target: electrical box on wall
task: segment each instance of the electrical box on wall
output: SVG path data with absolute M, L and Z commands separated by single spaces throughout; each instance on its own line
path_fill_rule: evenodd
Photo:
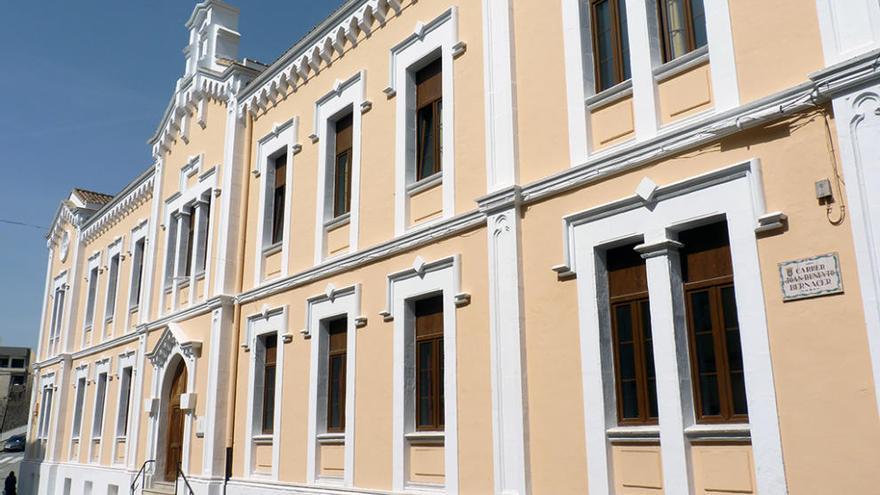
M 821 202 L 825 203 L 831 200 L 833 195 L 831 187 L 830 179 L 823 179 L 816 182 L 815 185 L 816 198 Z

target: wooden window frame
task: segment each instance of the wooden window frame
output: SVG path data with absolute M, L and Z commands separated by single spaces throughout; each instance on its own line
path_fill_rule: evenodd
M 263 362 L 262 393 L 261 417 L 260 430 L 263 435 L 270 435 L 274 434 L 274 429 L 275 401 L 275 393 L 277 385 L 277 364 L 278 338 L 276 334 L 266 334 L 261 337 L 262 341 Z M 273 350 L 270 357 L 270 349 Z
M 416 129 L 416 144 L 415 177 L 417 182 L 440 173 L 442 169 L 442 137 L 443 69 L 442 58 L 438 58 L 415 72 L 414 80 L 416 81 L 416 107 L 415 111 Z M 418 118 L 422 112 L 429 109 L 432 111 L 430 129 L 434 136 L 433 149 L 434 161 L 433 166 L 429 173 L 423 173 L 423 165 L 427 150 L 420 145 L 424 142 L 423 137 L 428 128 L 421 126 L 422 119 Z M 418 80 L 425 77 L 423 81 Z
M 353 137 L 353 113 L 349 113 L 336 120 L 334 124 L 335 132 L 335 151 L 333 165 L 333 219 L 349 213 L 351 209 L 352 183 Z M 344 187 L 340 191 L 339 184 L 339 163 L 341 158 L 345 158 L 344 181 Z
M 734 289 L 734 284 L 728 238 L 727 245 L 728 249 L 725 270 L 729 273 L 717 273 L 694 280 L 688 281 L 686 276 L 683 281 L 684 302 L 687 321 L 687 334 L 695 419 L 698 424 L 748 423 L 748 413 L 738 415 L 734 411 L 734 402 L 726 332 L 724 317 L 723 301 L 721 296 L 724 289 Z M 716 415 L 705 415 L 702 409 L 701 374 L 698 367 L 697 350 L 697 338 L 694 322 L 694 310 L 691 297 L 694 293 L 708 291 L 714 357 L 720 414 Z M 712 227 L 727 230 L 726 221 L 704 226 L 708 229 Z M 687 240 L 681 260 L 686 263 L 688 244 Z M 737 333 L 742 331 L 737 320 Z M 684 276 L 687 267 L 682 266 Z M 709 261 L 718 262 L 717 258 Z M 740 342 L 740 355 L 742 350 Z
M 272 159 L 273 175 L 272 201 L 270 231 L 270 245 L 276 245 L 283 242 L 284 234 L 284 221 L 285 205 L 287 192 L 286 175 L 286 170 L 288 165 L 287 154 L 288 153 L 284 152 Z
M 333 319 L 327 323 L 327 350 L 328 348 L 326 375 L 327 385 L 326 433 L 345 433 L 346 388 L 347 368 L 346 364 L 347 354 L 347 317 Z M 332 335 L 343 334 L 342 345 L 341 349 L 335 349 L 331 347 Z M 331 426 L 330 421 L 334 407 L 338 408 L 340 424 L 336 426 Z M 340 376 L 334 376 L 332 363 L 336 359 L 341 359 Z M 337 395 L 339 399 L 338 404 L 333 403 L 333 391 L 334 383 L 338 383 L 339 387 Z M 341 324 L 342 329 L 333 326 Z
M 445 380 L 443 375 L 445 367 L 443 361 L 445 357 L 444 352 L 443 303 L 442 294 L 429 297 L 413 302 L 414 320 L 414 331 L 415 343 L 414 347 L 415 379 L 415 410 L 414 421 L 416 431 L 445 431 L 445 413 L 443 409 L 445 402 L 444 392 Z M 420 345 L 431 345 L 433 349 L 429 370 L 433 379 L 430 395 L 432 422 L 422 421 L 420 416 L 421 388 L 421 355 L 419 351 Z M 424 315 L 418 315 L 418 304 L 424 304 L 428 301 L 439 304 L 440 309 L 439 314 L 440 328 L 424 335 L 419 335 L 419 324 L 427 320 L 421 318 L 430 318 L 439 313 L 434 312 Z
M 128 422 L 130 414 L 131 400 L 133 389 L 134 367 L 127 366 L 123 368 L 120 378 L 120 389 L 119 404 L 117 416 L 117 426 L 116 437 L 124 437 L 128 435 Z
M 658 0 L 658 15 L 663 58 L 663 62 L 666 63 L 692 52 L 700 47 L 696 46 L 695 28 L 692 7 L 693 0 L 682 0 L 684 9 L 683 13 L 687 45 L 686 52 L 676 57 L 672 52 L 672 44 L 671 35 L 667 21 L 668 15 L 668 10 L 666 0 Z M 696 0 L 701 2 L 704 0 Z
M 621 19 L 618 0 L 590 0 L 591 37 L 593 50 L 595 92 L 600 93 L 626 81 L 631 79 L 631 74 L 627 78 L 625 72 L 624 56 L 629 57 L 629 49 L 623 54 L 624 38 L 621 32 Z M 599 47 L 597 6 L 604 2 L 608 2 L 611 10 L 611 25 L 613 68 L 613 82 L 605 88 L 602 83 L 599 55 Z M 624 33 L 628 36 L 628 24 Z M 626 45 L 628 46 L 628 39 Z

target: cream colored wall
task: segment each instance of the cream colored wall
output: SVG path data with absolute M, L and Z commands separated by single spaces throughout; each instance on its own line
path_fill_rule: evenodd
M 72 288 L 73 276 L 72 269 L 74 261 L 76 248 L 78 241 L 78 234 L 76 229 L 67 222 L 62 228 L 62 232 L 66 232 L 69 236 L 69 244 L 67 256 L 63 262 L 60 258 L 60 245 L 62 236 L 59 235 L 57 244 L 52 252 L 52 257 L 50 264 L 47 292 L 47 296 L 54 296 L 54 290 L 53 283 L 55 278 L 65 270 L 68 270 L 67 282 Z M 44 359 L 48 357 L 48 342 L 50 335 L 50 330 L 52 323 L 53 303 L 53 299 L 50 297 L 46 299 L 46 304 L 43 315 L 43 325 L 40 338 L 41 349 L 43 354 L 39 357 Z M 76 306 L 75 301 L 68 306 L 72 308 Z M 70 297 L 69 293 L 65 298 Z
M 516 103 L 517 109 L 520 169 L 521 183 L 528 183 L 569 167 L 568 117 L 564 57 L 562 1 L 512 1 L 515 63 Z
M 405 2 L 399 17 L 391 16 L 383 27 L 374 30 L 368 38 L 361 35 L 357 46 L 330 64 L 267 111 L 258 115 L 254 123 L 250 163 L 251 169 L 257 158 L 259 140 L 270 132 L 275 124 L 282 123 L 295 116 L 299 117 L 298 142 L 304 147 L 293 159 L 292 209 L 290 273 L 301 272 L 314 264 L 315 211 L 317 199 L 317 164 L 325 143 L 313 143 L 306 137 L 313 132 L 315 102 L 331 91 L 336 80 L 347 80 L 361 70 L 367 70 L 365 98 L 373 102 L 372 109 L 363 115 L 361 145 L 360 224 L 359 245 L 360 249 L 388 240 L 394 236 L 394 193 L 396 100 L 387 98 L 381 91 L 388 85 L 390 48 L 412 34 L 417 22 L 430 22 L 447 10 L 451 4 L 441 1 Z M 460 39 L 468 43 L 466 52 L 453 61 L 455 105 L 455 163 L 456 213 L 474 210 L 474 200 L 486 192 L 484 137 L 484 124 L 481 7 L 480 2 L 458 2 Z M 245 289 L 253 285 L 253 258 L 259 245 L 255 230 L 260 209 L 259 199 L 265 178 L 249 176 L 248 235 L 245 270 Z
M 558 281 L 550 267 L 562 261 L 561 217 L 632 195 L 644 175 L 663 185 L 755 158 L 761 158 L 768 211 L 783 211 L 790 217 L 787 231 L 759 237 L 758 241 L 785 463 L 791 493 L 869 493 L 880 481 L 874 460 L 880 457 L 880 439 L 865 329 L 849 222 L 834 227 L 825 217 L 825 208 L 815 203 L 813 181 L 833 174 L 822 117 L 816 116 L 752 131 L 713 145 L 595 183 L 589 187 L 528 207 L 523 220 L 523 255 L 532 478 L 535 493 L 584 492 L 583 425 L 575 281 Z M 777 262 L 829 252 L 839 252 L 845 291 L 842 295 L 785 303 L 780 298 Z
M 691 451 L 695 493 L 699 495 L 713 495 L 717 493 L 735 493 L 747 495 L 755 493 L 756 487 L 754 476 L 754 461 L 750 444 L 700 444 L 692 447 Z M 791 491 L 789 493 L 803 493 Z
M 458 253 L 462 254 L 462 290 L 473 295 L 471 305 L 456 309 L 458 366 L 459 442 L 461 494 L 482 494 L 492 491 L 492 455 L 491 390 L 489 372 L 489 360 L 486 237 L 485 230 L 480 229 L 444 241 L 277 295 L 244 305 L 242 333 L 246 331 L 246 316 L 260 312 L 263 304 L 273 307 L 287 304 L 290 332 L 294 334 L 294 340 L 284 346 L 282 418 L 280 428 L 282 445 L 289 446 L 281 450 L 281 480 L 302 483 L 306 481 L 306 460 L 310 343 L 297 331 L 305 326 L 305 299 L 323 293 L 328 282 L 340 288 L 360 282 L 362 296 L 361 313 L 369 318 L 367 326 L 357 330 L 357 353 L 355 421 L 355 487 L 390 490 L 392 471 L 392 354 L 393 323 L 384 321 L 378 313 L 386 308 L 386 283 L 388 274 L 410 268 L 417 254 L 427 261 L 439 259 Z M 234 476 L 243 475 L 244 441 L 246 428 L 247 392 L 250 386 L 249 369 L 250 354 L 240 350 L 237 383 L 235 461 Z
M 713 105 L 713 100 L 710 63 L 707 62 L 658 82 L 657 88 L 659 109 L 661 124 L 665 125 L 711 109 Z
M 630 95 L 614 101 L 606 105 L 590 110 L 589 115 L 593 151 L 601 150 L 630 140 L 635 137 L 634 98 Z
M 624 443 L 612 445 L 612 465 L 615 494 L 620 495 L 663 495 L 663 482 L 661 448 L 659 444 L 631 444 Z
M 778 0 L 770 2 L 759 0 L 738 0 L 728 2 L 733 33 L 734 49 L 741 103 L 746 103 L 785 89 L 808 80 L 809 74 L 824 67 L 824 61 L 818 22 L 816 5 L 798 0 Z

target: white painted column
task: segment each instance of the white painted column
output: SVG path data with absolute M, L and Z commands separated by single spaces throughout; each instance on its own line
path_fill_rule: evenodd
M 245 219 L 240 218 L 238 205 L 244 200 L 243 190 L 247 185 L 243 168 L 246 168 L 249 157 L 245 157 L 244 146 L 245 126 L 244 119 L 239 118 L 237 114 L 238 103 L 233 97 L 227 101 L 226 129 L 222 173 L 222 181 L 217 185 L 223 189 L 220 198 L 220 213 L 216 239 L 217 243 L 216 260 L 230 260 L 237 259 L 237 249 L 245 249 L 238 245 L 238 234 Z M 235 272 L 235 263 L 227 262 L 218 262 L 211 272 L 217 274 L 214 278 L 214 294 L 230 294 L 234 292 Z M 200 109 L 203 107 L 204 98 L 200 103 Z
M 634 119 L 636 140 L 648 140 L 657 134 L 658 124 L 657 99 L 653 73 L 654 61 L 656 57 L 656 50 L 652 50 L 651 29 L 650 19 L 655 17 L 648 12 L 648 4 L 643 0 L 626 0 L 626 10 L 632 81 Z
M 145 243 L 144 258 L 144 267 L 141 280 L 141 301 L 139 305 L 138 324 L 144 324 L 150 321 L 152 313 L 153 289 L 156 276 L 155 269 L 155 263 L 158 258 L 158 248 L 157 243 L 159 226 L 162 222 L 161 218 L 162 174 L 162 160 L 157 160 L 154 167 L 153 186 L 153 193 L 150 219 Z M 159 298 L 161 302 L 165 271 L 161 270 L 158 276 L 160 291 Z M 158 312 L 162 313 L 161 303 Z
M 877 193 L 880 187 L 880 124 L 880 84 L 876 84 L 834 99 L 833 105 L 843 172 L 846 182 L 846 208 L 851 221 L 863 307 L 873 372 L 873 379 L 878 411 L 880 413 L 880 197 Z M 835 197 L 838 202 L 844 199 Z
M 230 346 L 234 345 L 232 334 L 232 307 L 229 302 L 212 311 L 211 324 L 211 347 L 207 356 L 208 376 L 204 422 L 204 442 L 202 475 L 206 478 L 213 479 L 222 478 L 225 474 L 226 451 L 225 438 L 225 427 L 227 414 L 232 414 L 233 404 L 226 404 L 226 382 L 236 379 L 231 370 L 231 364 L 227 357 L 230 353 Z
M 666 239 L 664 231 L 659 231 L 654 236 L 646 238 L 646 243 L 635 247 L 646 261 L 656 382 L 657 392 L 664 491 L 669 494 L 693 494 L 693 488 L 690 473 L 690 445 L 683 430 L 689 425 L 692 408 L 688 361 L 689 353 L 686 339 L 684 305 L 679 258 L 677 250 L 682 245 L 674 240 Z
M 738 106 L 740 102 L 733 38 L 729 9 L 728 0 L 713 0 L 704 2 L 708 46 L 711 69 L 711 75 L 715 110 L 719 112 L 729 110 Z
M 140 468 L 136 464 L 138 451 L 144 449 L 145 446 L 139 444 L 140 440 L 140 429 L 144 400 L 144 376 L 147 364 L 146 356 L 147 334 L 141 334 L 138 338 L 138 349 L 136 358 L 136 364 L 134 370 L 134 385 L 131 392 L 131 397 L 129 402 L 130 428 L 129 440 L 126 445 L 127 451 L 127 468 L 133 471 Z M 149 444 L 149 436 L 147 441 Z
M 586 19 L 585 3 L 580 0 L 562 0 L 562 27 L 563 31 L 568 117 L 568 131 L 570 166 L 576 166 L 585 162 L 589 153 L 589 144 L 586 106 L 585 102 L 588 86 L 592 87 L 592 78 L 588 78 L 584 68 L 592 66 L 592 48 L 586 36 L 584 27 Z
M 520 219 L 518 177 L 518 154 L 512 7 L 510 0 L 483 0 L 484 62 L 486 122 L 486 148 L 488 197 L 480 200 L 480 206 L 487 218 L 489 265 L 491 380 L 492 390 L 494 494 L 523 495 L 529 493 L 528 447 L 526 443 L 526 418 L 523 363 L 523 318 L 520 257 Z
M 166 254 L 174 257 L 172 275 L 172 313 L 178 309 L 180 305 L 179 294 L 179 281 L 183 270 L 182 257 L 186 234 L 183 229 L 184 225 L 188 225 L 188 218 L 189 213 L 184 213 L 182 210 L 172 217 L 173 221 L 177 223 L 175 245 L 173 253 L 170 252 Z

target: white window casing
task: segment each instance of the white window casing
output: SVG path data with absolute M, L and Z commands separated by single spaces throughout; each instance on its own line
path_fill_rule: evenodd
M 350 487 L 354 484 L 355 396 L 356 356 L 356 329 L 366 323 L 366 319 L 360 316 L 361 290 L 359 284 L 339 289 L 332 284 L 328 284 L 325 293 L 308 299 L 306 303 L 306 313 L 305 329 L 301 332 L 311 339 L 311 347 L 307 459 L 307 480 L 309 484 L 341 482 L 345 486 Z M 345 430 L 341 436 L 344 443 L 344 477 L 339 481 L 320 477 L 320 471 L 318 451 L 322 442 L 322 436 L 326 439 L 327 383 L 328 379 L 326 369 L 329 342 L 326 325 L 328 321 L 338 317 L 345 317 L 347 321 L 346 343 Z
M 56 355 L 60 349 L 61 332 L 66 314 L 65 305 L 69 304 L 67 300 L 67 293 L 69 289 L 67 281 L 67 271 L 65 270 L 53 280 L 52 286 L 52 295 L 51 299 L 52 305 L 52 311 L 50 320 L 49 335 L 47 350 L 50 357 Z
M 259 189 L 259 205 L 257 225 L 257 248 L 255 254 L 254 287 L 263 282 L 263 270 L 267 254 L 275 253 L 280 247 L 281 253 L 281 276 L 287 276 L 291 246 L 291 210 L 293 186 L 294 155 L 298 153 L 301 147 L 296 143 L 299 120 L 295 117 L 285 122 L 274 125 L 271 132 L 259 139 L 257 146 L 257 160 L 251 174 L 261 182 Z M 282 155 L 286 155 L 285 198 L 283 232 L 281 246 L 272 245 L 272 225 L 274 206 L 274 160 Z
M 443 196 L 442 220 L 454 216 L 455 200 L 455 152 L 454 121 L 455 107 L 454 82 L 454 60 L 465 51 L 467 45 L 459 40 L 457 7 L 451 7 L 438 17 L 430 21 L 417 23 L 412 34 L 391 48 L 389 84 L 384 91 L 387 96 L 396 98 L 395 157 L 395 235 L 399 236 L 406 232 L 409 215 L 409 199 L 419 184 L 414 184 L 416 175 L 415 108 L 416 104 L 415 85 L 415 72 L 439 57 L 442 61 L 442 97 L 444 102 L 441 121 L 443 150 L 441 160 Z
M 254 447 L 256 443 L 272 443 L 272 470 L 269 479 L 278 480 L 280 469 L 281 431 L 282 425 L 281 420 L 283 392 L 284 361 L 285 347 L 291 341 L 288 331 L 288 306 L 270 308 L 265 305 L 261 313 L 249 315 L 247 319 L 247 330 L 243 347 L 250 351 L 247 408 L 245 435 L 246 439 L 244 459 L 245 465 L 245 476 L 253 478 L 267 478 L 265 474 L 261 475 L 255 472 Z M 273 334 L 277 335 L 276 368 L 273 428 L 272 435 L 263 435 L 261 427 L 263 396 L 262 370 L 264 361 L 262 338 Z
M 393 398 L 392 489 L 396 492 L 413 488 L 417 490 L 426 487 L 407 483 L 406 453 L 410 441 L 408 437 L 415 433 L 414 378 L 414 324 L 413 301 L 425 296 L 443 294 L 444 353 L 445 429 L 443 433 L 445 476 L 444 493 L 457 494 L 459 487 L 457 405 L 456 307 L 469 300 L 469 295 L 460 292 L 460 262 L 458 254 L 432 262 L 427 263 L 420 257 L 416 258 L 411 268 L 388 276 L 387 295 L 387 309 L 380 314 L 387 320 L 393 320 L 394 331 L 393 342 Z
M 148 220 L 142 220 L 131 232 L 129 244 L 129 256 L 131 257 L 129 283 L 128 303 L 127 308 L 130 312 L 139 308 L 143 299 L 144 278 L 148 275 L 146 263 L 146 242 L 149 224 Z M 126 329 L 130 328 L 129 314 L 127 312 L 126 317 Z M 142 268 L 138 273 L 138 265 Z
M 319 99 L 315 104 L 314 131 L 310 137 L 319 147 L 315 245 L 315 263 L 320 264 L 326 257 L 325 252 L 327 231 L 347 223 L 349 227 L 348 253 L 357 251 L 359 227 L 359 214 L 362 113 L 369 109 L 370 105 L 365 99 L 366 71 L 361 71 L 344 81 L 336 81 L 332 90 Z M 349 114 L 353 117 L 352 129 L 351 198 L 349 213 L 338 219 L 333 219 L 333 206 L 335 158 L 335 121 Z
M 101 252 L 99 250 L 89 258 L 87 267 L 86 278 L 87 296 L 86 301 L 83 332 L 83 339 L 82 346 L 84 347 L 94 339 L 95 329 L 95 317 L 97 301 L 97 291 L 100 275 Z M 86 341 L 86 332 L 91 331 L 90 341 Z
M 106 338 L 112 335 L 113 329 L 111 325 L 114 320 L 117 307 L 120 271 L 122 267 L 122 259 L 123 261 L 122 248 L 125 239 L 121 237 L 115 240 L 107 249 L 107 276 L 104 307 L 104 311 L 102 323 L 105 327 L 105 331 L 101 333 Z
M 78 442 L 81 438 L 84 416 L 85 398 L 87 390 L 89 364 L 84 364 L 75 370 L 73 378 L 75 390 L 74 414 L 71 431 L 71 440 Z M 71 455 L 74 453 L 71 450 Z
M 90 437 L 87 459 L 100 459 L 104 443 L 102 440 L 103 434 L 103 427 L 106 420 L 106 401 L 110 379 L 111 362 L 111 358 L 106 358 L 94 364 L 94 374 L 92 379 L 95 384 L 95 393 L 92 403 L 92 416 Z
M 762 229 L 765 211 L 759 161 L 754 160 L 661 187 L 646 177 L 633 196 L 566 217 L 564 221 L 566 268 L 577 275 L 588 477 L 590 493 L 609 493 L 612 486 L 609 430 L 617 426 L 610 351 L 595 330 L 603 328 L 601 300 L 605 275 L 597 253 L 625 242 L 644 239 L 639 251 L 646 257 L 657 384 L 660 439 L 664 488 L 671 493 L 689 493 L 693 488 L 690 476 L 690 438 L 699 438 L 692 403 L 691 378 L 680 283 L 673 241 L 678 232 L 713 221 L 726 220 L 729 232 L 738 315 L 741 332 L 749 421 L 745 434 L 750 435 L 756 470 L 754 475 L 759 493 L 787 493 L 763 293 L 755 232 Z

